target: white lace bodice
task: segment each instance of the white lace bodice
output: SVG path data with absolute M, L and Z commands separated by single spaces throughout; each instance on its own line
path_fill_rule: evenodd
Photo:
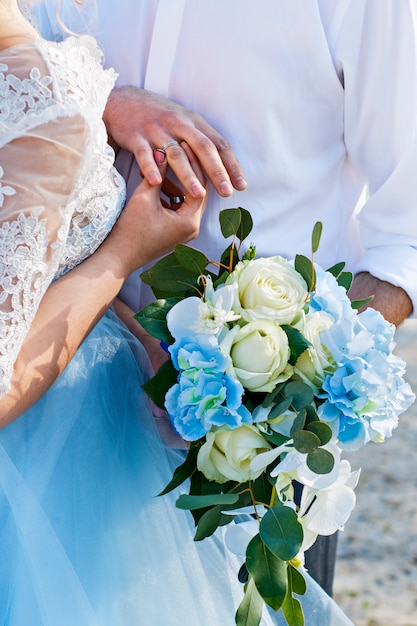
M 39 40 L 0 52 L 0 395 L 8 391 L 15 360 L 45 291 L 53 280 L 78 264 L 96 250 L 114 224 L 125 199 L 124 182 L 113 167 L 114 153 L 108 145 L 102 114 L 108 94 L 114 84 L 115 72 L 102 69 L 102 53 L 90 37 L 70 38 L 61 43 L 55 43 Z

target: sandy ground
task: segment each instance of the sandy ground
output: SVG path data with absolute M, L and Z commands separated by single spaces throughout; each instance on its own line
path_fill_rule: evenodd
M 362 468 L 360 482 L 356 489 L 357 505 L 346 525 L 345 530 L 339 534 L 338 557 L 334 590 L 335 599 L 356 626 L 417 626 L 417 402 L 400 417 L 400 423 L 390 439 L 382 444 L 369 444 L 359 451 L 348 456 L 353 469 Z M 397 346 L 396 350 L 407 362 L 407 380 L 417 394 L 417 320 L 409 320 L 398 329 L 396 336 Z

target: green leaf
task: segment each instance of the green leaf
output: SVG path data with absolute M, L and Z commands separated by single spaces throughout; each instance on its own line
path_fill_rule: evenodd
M 304 407 L 297 415 L 294 420 L 293 424 L 291 428 L 290 433 L 291 438 L 293 438 L 295 433 L 304 429 L 306 420 L 307 413 Z
M 257 589 L 253 579 L 250 578 L 246 587 L 244 597 L 237 610 L 235 617 L 235 622 L 236 626 L 259 626 L 262 618 L 263 607 L 264 603 Z
M 287 594 L 282 606 L 283 615 L 287 623 L 292 626 L 305 626 L 304 615 L 301 603 L 299 599 L 295 598 L 290 591 Z
M 295 257 L 294 266 L 296 270 L 302 277 L 305 281 L 307 286 L 308 291 L 314 290 L 315 284 L 315 271 L 312 262 L 308 258 L 303 255 L 296 255 Z
M 201 290 L 198 280 L 200 273 L 196 271 L 191 271 L 184 268 L 178 261 L 174 253 L 171 253 L 157 262 L 149 269 L 143 272 L 140 276 L 143 282 L 151 286 L 154 293 L 157 292 L 157 297 L 184 297 L 195 291 Z
M 291 365 L 294 365 L 299 356 L 311 345 L 310 343 L 299 330 L 295 328 L 288 325 L 282 325 L 282 329 L 284 330 L 286 334 L 288 339 L 291 352 L 291 356 L 289 361 Z
M 157 406 L 164 409 L 165 396 L 168 390 L 177 382 L 178 372 L 173 365 L 171 359 L 162 364 L 157 373 L 149 380 L 142 385 L 142 387 L 147 394 Z
M 246 563 L 248 570 L 254 581 L 257 589 L 263 600 L 277 612 L 284 601 L 287 590 L 287 574 L 286 576 L 287 563 L 276 557 L 266 546 L 258 533 L 250 542 L 247 548 L 246 555 Z
M 229 271 L 233 271 L 234 267 L 235 267 L 239 260 L 239 259 L 236 247 L 233 243 L 227 247 L 221 256 L 220 262 L 222 266 L 228 267 L 228 271 L 222 268 L 220 272 L 220 276 L 224 277 L 224 276 L 228 277 Z
M 321 444 L 319 437 L 312 432 L 304 430 L 297 430 L 293 435 L 293 439 L 296 450 L 303 454 L 307 454 L 312 451 L 319 447 Z
M 179 497 L 176 502 L 176 507 L 185 510 L 192 510 L 218 505 L 224 506 L 229 504 L 234 505 L 239 501 L 239 494 L 229 494 L 219 493 L 221 494 L 197 495 L 188 495 L 184 494 Z
M 168 299 L 159 299 L 146 306 L 140 311 L 133 316 L 150 335 L 169 345 L 173 343 L 173 339 L 168 329 L 166 322 L 166 315 L 173 305 L 179 302 L 180 298 L 172 298 Z
M 291 381 L 284 386 L 283 393 L 287 396 L 292 396 L 292 403 L 291 403 L 295 410 L 300 410 L 305 407 L 309 405 L 313 402 L 314 398 L 314 392 L 310 386 L 306 384 L 301 381 Z
M 259 532 L 262 541 L 271 552 L 279 559 L 283 561 L 287 561 L 295 557 L 300 550 L 303 539 L 303 532 L 302 527 L 294 510 L 285 506 L 275 506 L 270 508 L 261 520 Z
M 268 479 L 265 473 L 263 473 L 252 483 L 252 491 L 255 501 L 263 503 L 267 505 L 270 503 L 273 489 L 273 486 Z
M 353 309 L 358 310 L 360 309 L 364 306 L 370 303 L 374 298 L 374 296 L 370 296 L 370 297 L 363 299 L 359 300 L 355 300 L 351 302 L 351 305 Z
M 339 286 L 344 287 L 347 292 L 348 292 L 351 286 L 353 279 L 353 274 L 350 272 L 343 272 L 338 276 L 337 281 Z
M 288 410 L 291 405 L 292 401 L 292 396 L 289 396 L 276 404 L 273 406 L 268 416 L 268 420 L 271 420 L 275 418 L 280 416 Z
M 192 475 L 196 468 L 196 463 L 199 447 L 194 445 L 190 447 L 188 451 L 187 456 L 184 462 L 179 466 L 175 470 L 172 478 L 163 491 L 158 494 L 160 496 L 165 495 L 179 486 Z
M 293 593 L 295 593 L 298 595 L 305 595 L 307 587 L 306 581 L 303 575 L 300 570 L 294 567 L 293 565 L 289 564 L 287 572 L 289 584 L 289 588 L 291 588 Z
M 311 470 L 317 474 L 326 474 L 331 472 L 334 466 L 334 458 L 332 454 L 326 450 L 322 448 L 318 448 L 310 451 L 307 456 L 307 465 Z
M 328 269 L 327 271 L 335 277 L 337 278 L 343 270 L 346 264 L 345 262 L 339 262 Z
M 212 535 L 219 526 L 223 526 L 233 521 L 234 517 L 233 515 L 227 515 L 222 512 L 226 507 L 216 506 L 211 508 L 203 514 L 198 522 L 196 532 L 194 538 L 195 541 L 200 541 Z
M 312 251 L 314 254 L 318 250 L 322 233 L 322 231 L 323 227 L 322 222 L 316 222 L 313 229 L 312 236 Z
M 322 446 L 326 444 L 331 440 L 332 436 L 332 430 L 328 425 L 323 422 L 319 421 L 310 422 L 306 427 L 307 430 L 315 434 L 319 439 Z
M 184 244 L 177 244 L 174 248 L 174 253 L 177 260 L 185 269 L 198 275 L 204 274 L 206 268 L 210 261 L 205 254 L 198 250 Z
M 227 238 L 234 235 L 241 241 L 247 238 L 253 227 L 253 222 L 250 212 L 239 206 L 238 208 L 233 208 L 222 210 L 219 215 L 221 231 L 224 237 Z

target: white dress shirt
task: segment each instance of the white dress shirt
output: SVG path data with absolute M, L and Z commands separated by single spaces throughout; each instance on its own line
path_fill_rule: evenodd
M 118 85 L 133 84 L 150 89 L 202 114 L 231 144 L 246 174 L 249 189 L 224 200 L 212 191 L 196 245 L 215 261 L 226 246 L 217 223 L 220 209 L 239 205 L 251 211 L 255 227 L 247 243 L 256 243 L 258 256 L 280 254 L 291 259 L 296 253 L 311 254 L 311 231 L 316 220 L 323 221 L 323 235 L 316 261 L 326 268 L 343 259 L 353 272 L 367 271 L 379 278 L 403 287 L 413 300 L 415 317 L 417 313 L 417 7 L 415 0 L 181 0 L 96 0 L 97 16 L 90 5 L 78 14 L 71 0 L 66 0 L 63 17 L 69 28 L 80 29 L 82 21 L 103 47 L 107 65 L 113 65 L 119 73 Z M 147 300 L 135 278 L 126 297 L 135 310 Z M 47 5 L 53 37 L 59 35 L 53 7 Z M 121 172 L 132 171 L 125 154 L 120 163 Z M 128 182 L 128 187 L 137 182 L 137 171 Z M 40 19 L 43 33 L 46 29 L 44 18 Z

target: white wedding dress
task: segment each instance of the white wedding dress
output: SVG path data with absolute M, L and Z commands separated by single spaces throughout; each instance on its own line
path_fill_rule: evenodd
M 174 507 L 177 494 L 156 497 L 169 480 L 175 466 L 182 461 L 181 453 L 163 446 L 141 385 L 151 371 L 144 349 L 110 310 L 88 335 L 62 376 L 30 410 L 0 432 L 0 624 L 7 626 L 233 626 L 235 611 L 243 594 L 232 555 L 226 553 L 220 537 L 194 543 L 191 515 Z M 113 168 L 113 151 L 106 146 L 106 132 L 100 117 L 114 80 L 114 72 L 102 70 L 101 53 L 92 38 L 68 38 L 64 43 L 50 43 L 41 39 L 0 52 L 0 392 L 6 392 L 17 355 L 48 284 L 84 260 L 99 246 L 116 220 L 125 199 L 124 183 Z M 307 626 L 348 626 L 352 623 L 311 579 L 303 601 Z M 284 624 L 283 619 L 265 612 L 263 624 Z

